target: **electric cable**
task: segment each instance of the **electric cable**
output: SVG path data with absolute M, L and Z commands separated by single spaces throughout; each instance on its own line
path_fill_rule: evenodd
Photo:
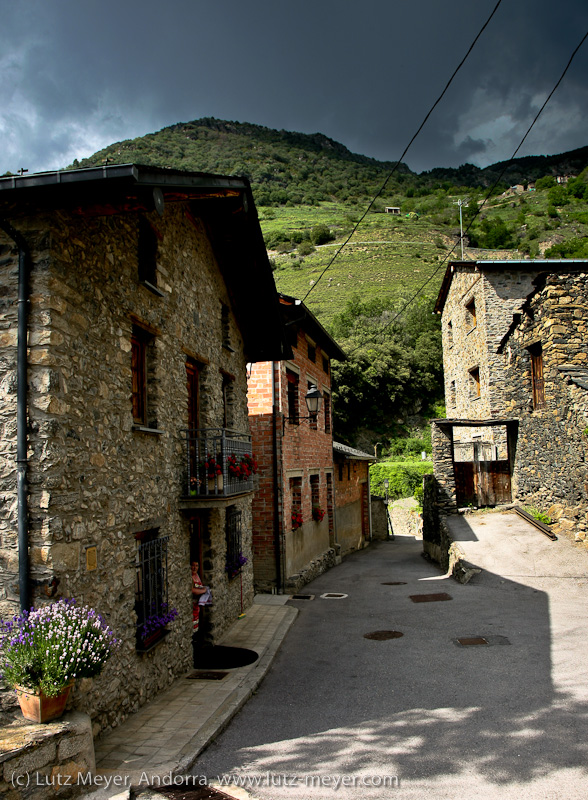
M 501 4 L 502 0 L 498 0 L 493 10 L 471 44 L 465 55 L 454 71 L 441 93 L 429 110 L 425 117 L 405 148 L 400 157 L 396 162 L 380 188 L 372 199 L 346 239 L 337 250 L 328 264 L 315 282 L 310 288 L 302 300 L 303 303 L 317 285 L 355 233 L 367 215 L 377 199 L 381 195 L 389 181 L 405 157 L 412 144 L 418 136 L 434 110 L 446 93 L 454 79 L 469 56 L 477 42 L 495 14 Z
M 588 30 L 571 55 L 561 75 L 539 110 L 510 158 L 506 161 L 505 165 L 499 175 L 472 217 L 465 231 L 466 235 L 484 206 L 488 201 L 510 165 L 513 161 L 545 108 L 553 95 L 561 83 L 578 51 L 588 37 Z M 378 336 L 382 334 L 403 314 L 406 309 L 421 293 L 445 264 L 457 246 L 457 241 L 439 265 L 423 283 L 416 292 L 402 307 L 399 312 L 374 335 Z M 369 339 L 361 345 L 371 343 L 375 339 Z M 356 347 L 348 355 L 355 353 L 360 347 Z

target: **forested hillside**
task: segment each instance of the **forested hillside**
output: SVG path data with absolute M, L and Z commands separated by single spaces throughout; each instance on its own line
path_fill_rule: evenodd
M 351 356 L 334 369 L 338 437 L 363 446 L 418 434 L 423 418 L 438 413 L 443 397 L 439 321 L 430 313 L 447 261 L 461 257 L 458 201 L 462 200 L 466 258 L 588 257 L 588 147 L 559 155 L 527 157 L 481 169 L 467 163 L 457 169 L 439 168 L 418 175 L 400 163 L 342 252 L 338 252 L 395 166 L 350 152 L 345 146 L 318 133 L 313 135 L 273 130 L 257 125 L 208 118 L 171 126 L 156 133 L 112 145 L 71 167 L 132 162 L 221 174 L 246 175 L 251 181 L 278 290 L 302 298 Z M 398 214 L 385 213 L 386 206 L 400 209 Z M 396 318 L 399 312 L 413 296 L 415 300 Z

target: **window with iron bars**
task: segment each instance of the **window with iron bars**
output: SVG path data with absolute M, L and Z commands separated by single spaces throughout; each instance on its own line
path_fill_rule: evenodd
M 142 651 L 148 649 L 165 635 L 165 627 L 169 619 L 167 567 L 167 549 L 169 537 L 158 537 L 158 528 L 136 534 L 137 546 L 135 566 L 136 570 L 136 584 L 135 609 L 137 616 L 137 650 Z
M 242 551 L 242 511 L 235 506 L 228 506 L 226 513 L 226 571 L 230 579 L 238 574 L 245 561 Z

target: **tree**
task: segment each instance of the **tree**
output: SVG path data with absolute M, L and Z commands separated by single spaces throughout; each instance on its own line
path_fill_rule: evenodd
M 358 428 L 365 428 L 381 434 L 396 435 L 398 415 L 426 413 L 433 404 L 443 398 L 443 378 L 440 319 L 432 313 L 432 300 L 421 300 L 413 303 L 395 320 L 400 305 L 390 300 L 376 300 L 361 302 L 358 297 L 349 302 L 344 312 L 337 317 L 332 326 L 332 334 L 347 355 L 347 360 L 333 364 L 333 395 L 337 435 L 353 443 Z

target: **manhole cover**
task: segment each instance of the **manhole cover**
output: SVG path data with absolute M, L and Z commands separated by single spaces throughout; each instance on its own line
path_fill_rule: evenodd
M 229 673 L 228 672 L 214 671 L 210 671 L 196 670 L 186 677 L 190 680 L 221 680 L 226 677 Z
M 460 645 L 465 646 L 488 645 L 488 641 L 482 637 L 464 637 L 462 638 L 458 638 L 457 641 Z
M 389 586 L 406 585 L 406 582 L 402 581 L 395 581 L 393 582 L 383 582 L 381 585 Z
M 314 595 L 313 595 L 296 594 L 291 596 L 292 601 L 293 600 L 312 600 L 314 599 Z
M 452 598 L 449 594 L 445 593 L 435 593 L 431 594 L 427 594 L 411 595 L 410 598 L 413 602 L 417 603 L 424 602 L 434 602 L 452 600 Z
M 320 596 L 323 599 L 343 599 L 348 597 L 348 595 L 347 594 L 337 593 L 325 593 Z
M 384 630 L 382 631 L 375 631 L 370 633 L 364 634 L 364 638 L 372 640 L 383 641 L 402 637 L 404 633 L 397 631 L 390 631 Z

